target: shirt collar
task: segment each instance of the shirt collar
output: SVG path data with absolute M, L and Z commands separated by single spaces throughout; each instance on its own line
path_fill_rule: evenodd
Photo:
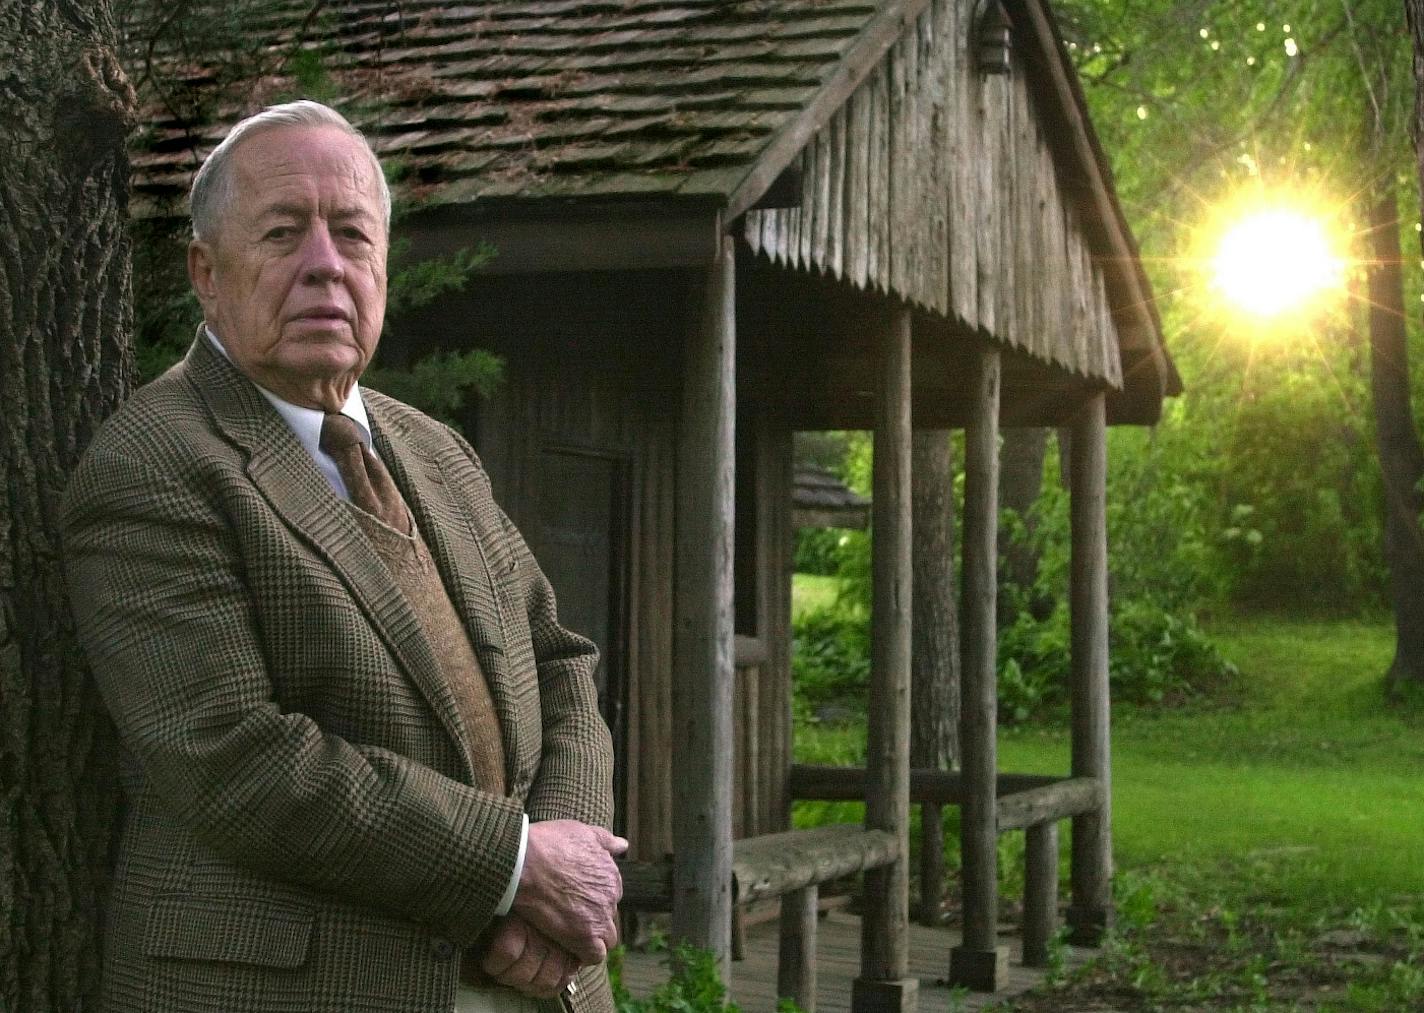
M 319 449 L 321 432 L 325 413 L 320 410 L 294 404 L 281 398 L 254 381 L 254 385 L 287 423 L 309 454 L 316 458 Z M 373 446 L 368 416 L 360 392 L 359 384 L 353 384 L 345 403 L 339 412 L 356 422 L 360 437 L 367 448 Z M 231 363 L 231 356 L 217 336 L 210 327 L 205 326 L 204 330 L 213 346 Z

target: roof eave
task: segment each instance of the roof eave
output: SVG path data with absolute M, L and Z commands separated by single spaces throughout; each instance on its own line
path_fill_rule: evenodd
M 1125 361 L 1130 353 L 1145 351 L 1152 370 L 1139 381 L 1151 385 L 1149 399 L 1181 394 L 1181 379 L 1167 351 L 1151 287 L 1141 265 L 1139 252 L 1116 195 L 1111 169 L 1086 110 L 1086 97 L 1048 5 L 1042 0 L 1003 0 L 1016 31 L 1015 38 L 1024 42 L 1025 61 L 1039 72 L 1031 76 L 1039 101 L 1064 129 L 1047 134 L 1050 142 L 1067 162 L 1064 182 L 1088 203 L 1092 211 L 1085 222 L 1104 268 L 1114 317 L 1118 325 Z M 1130 381 L 1125 368 L 1124 386 Z

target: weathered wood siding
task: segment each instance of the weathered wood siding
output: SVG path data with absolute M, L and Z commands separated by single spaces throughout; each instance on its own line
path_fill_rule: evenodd
M 980 75 L 975 65 L 969 22 L 974 0 L 933 0 L 928 9 L 799 156 L 804 190 L 800 207 L 749 212 L 746 219 L 747 243 L 779 264 L 826 273 L 862 288 L 892 294 L 1078 374 L 1122 385 L 1117 341 L 1100 266 L 1093 263 L 1078 213 L 1061 185 L 1045 135 L 1054 124 L 1039 122 L 1020 59 L 1008 77 Z
M 465 419 L 502 505 L 525 535 L 564 603 L 604 594 L 604 573 L 583 572 L 589 545 L 607 562 L 608 613 L 597 629 L 578 629 L 599 641 L 617 715 L 620 820 L 637 858 L 657 858 L 672 851 L 672 786 L 681 766 L 693 761 L 672 734 L 672 602 L 675 567 L 675 449 L 680 333 L 688 307 L 687 277 L 675 272 L 484 278 L 424 314 L 399 322 L 393 343 L 414 356 L 433 348 L 480 346 L 504 355 L 507 371 L 498 393 Z M 791 759 L 790 695 L 791 433 L 784 420 L 764 404 L 743 402 L 739 415 L 747 445 L 737 492 L 753 538 L 744 578 L 755 585 L 756 615 L 744 631 L 763 645 L 757 664 L 738 666 L 735 702 L 734 828 L 738 837 L 786 829 L 786 775 Z M 604 507 L 602 493 L 573 485 L 604 482 L 614 502 Z M 579 530 L 580 517 L 609 531 Z M 560 555 L 582 552 L 572 569 Z
M 737 462 L 749 472 L 745 485 L 739 480 L 738 491 L 752 500 L 738 514 L 752 525 L 752 551 L 746 576 L 755 586 L 755 630 L 738 630 L 758 642 L 763 652 L 754 664 L 739 663 L 736 670 L 735 721 L 736 739 L 733 830 L 737 838 L 777 832 L 788 828 L 787 774 L 792 758 L 790 699 L 790 578 L 794 545 L 791 518 L 792 455 L 790 431 L 775 413 L 744 405 L 738 423 L 747 452 Z

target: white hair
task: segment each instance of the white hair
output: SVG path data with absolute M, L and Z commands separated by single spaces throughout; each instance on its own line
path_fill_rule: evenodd
M 323 104 L 307 99 L 269 107 L 237 123 L 207 158 L 194 176 L 189 197 L 193 237 L 200 241 L 212 241 L 216 236 L 220 221 L 231 202 L 234 189 L 230 156 L 243 139 L 264 131 L 286 127 L 334 127 L 360 140 L 370 158 L 378 188 L 384 226 L 389 231 L 391 208 L 390 192 L 379 162 L 365 137 L 339 112 Z

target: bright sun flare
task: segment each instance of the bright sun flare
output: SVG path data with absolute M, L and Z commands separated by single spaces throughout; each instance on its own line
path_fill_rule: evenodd
M 1300 212 L 1284 209 L 1271 209 L 1250 214 L 1226 230 L 1213 261 L 1214 286 L 1234 305 L 1257 317 L 1268 318 L 1301 308 L 1315 297 L 1339 286 L 1345 277 L 1345 263 L 1335 251 L 1321 222 Z

